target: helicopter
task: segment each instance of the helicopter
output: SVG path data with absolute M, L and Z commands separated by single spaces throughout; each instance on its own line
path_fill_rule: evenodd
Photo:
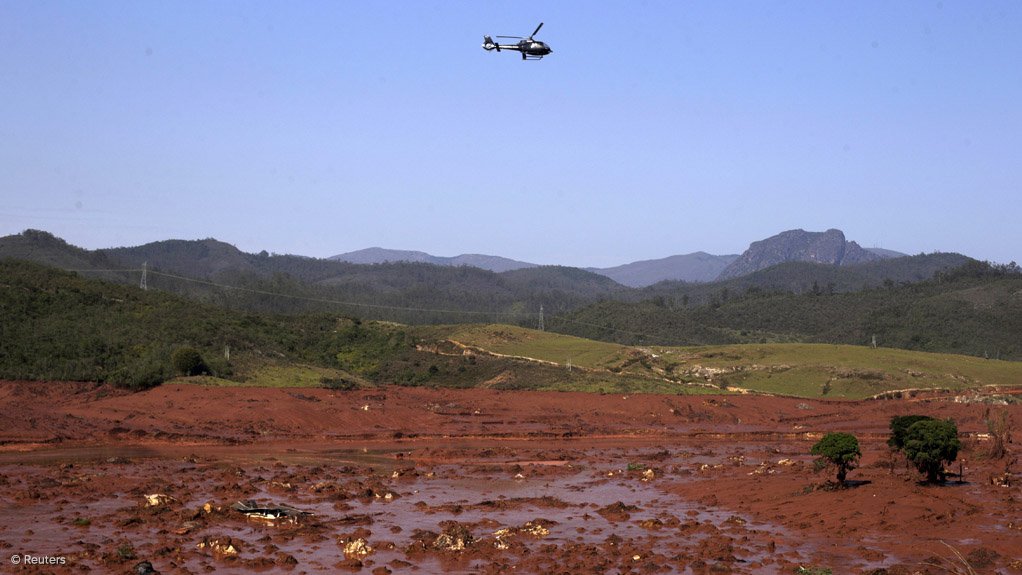
M 514 50 L 520 52 L 523 60 L 538 60 L 551 53 L 552 49 L 544 42 L 533 39 L 543 25 L 542 21 L 530 36 L 526 38 L 515 36 L 496 36 L 496 38 L 519 38 L 518 42 L 514 44 L 508 44 L 502 45 L 493 41 L 490 36 L 484 36 L 484 42 L 482 46 L 485 50 L 490 51 L 495 49 L 499 52 L 502 50 Z

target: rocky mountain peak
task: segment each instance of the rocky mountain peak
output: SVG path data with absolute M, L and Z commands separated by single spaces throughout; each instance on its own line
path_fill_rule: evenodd
M 808 232 L 801 229 L 786 231 L 766 239 L 752 243 L 748 249 L 717 276 L 719 280 L 728 279 L 742 276 L 783 263 L 793 261 L 801 261 L 843 266 L 883 259 L 882 257 L 866 250 L 853 241 L 847 241 L 842 230 L 830 229 L 824 232 Z

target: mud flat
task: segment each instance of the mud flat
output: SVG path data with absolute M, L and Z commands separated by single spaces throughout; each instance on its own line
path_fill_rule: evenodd
M 936 395 L 892 400 L 837 402 L 746 396 L 603 395 L 397 388 L 351 391 L 166 386 L 135 395 L 84 383 L 1 382 L 0 395 L 0 571 L 23 573 L 144 573 L 148 566 L 161 573 L 737 573 L 794 573 L 800 568 L 828 567 L 835 573 L 967 573 L 963 559 L 977 573 L 1022 573 L 1022 498 L 1018 443 L 1009 443 L 1007 457 L 990 459 L 986 419 L 1006 413 L 1011 422 L 1022 422 L 1022 409 Z M 963 441 L 962 476 L 942 486 L 928 486 L 885 446 L 889 417 L 912 413 L 956 419 Z M 829 472 L 814 473 L 809 446 L 829 430 L 857 434 L 865 456 L 846 489 L 833 489 Z M 12 555 L 63 559 L 56 565 L 11 565 Z M 281 513 L 258 516 L 233 508 L 239 502 Z

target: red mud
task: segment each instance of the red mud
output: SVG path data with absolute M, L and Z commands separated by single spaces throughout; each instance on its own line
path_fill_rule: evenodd
M 1018 444 L 1009 443 L 1006 458 L 990 459 L 985 418 L 1005 411 L 1014 423 L 1022 421 L 1022 407 L 955 402 L 951 396 L 860 402 L 834 402 L 752 396 L 594 395 L 590 394 L 394 388 L 347 392 L 313 389 L 212 388 L 168 385 L 135 395 L 92 384 L 2 382 L 0 394 L 0 571 L 26 573 L 133 572 L 146 560 L 160 573 L 342 572 L 387 573 L 795 573 L 798 567 L 828 567 L 835 573 L 969 573 L 960 556 L 978 573 L 1022 573 L 1022 477 L 1017 470 Z M 962 439 L 963 480 L 928 487 L 885 447 L 890 417 L 914 413 L 956 420 Z M 814 473 L 809 449 L 822 433 L 845 430 L 859 437 L 864 459 L 848 476 L 850 488 L 832 489 L 830 471 Z M 292 520 L 255 521 L 230 506 L 245 499 L 262 506 L 285 505 L 312 513 Z M 13 556 L 62 560 L 62 565 L 13 566 Z M 147 508 L 146 495 L 168 495 Z

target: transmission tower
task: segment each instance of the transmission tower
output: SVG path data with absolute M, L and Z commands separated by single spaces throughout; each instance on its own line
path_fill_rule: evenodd
M 539 331 L 545 331 L 544 320 L 544 310 L 542 305 L 540 306 L 539 319 L 539 323 L 538 327 Z
M 147 291 L 147 262 L 144 262 L 143 264 L 140 283 L 140 289 Z

